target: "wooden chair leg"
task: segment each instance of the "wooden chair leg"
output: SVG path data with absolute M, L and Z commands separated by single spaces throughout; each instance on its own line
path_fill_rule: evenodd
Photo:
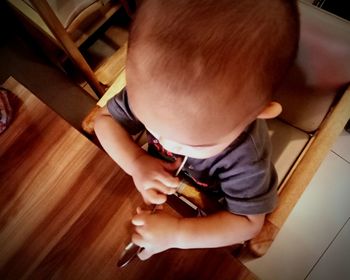
M 52 10 L 46 0 L 31 0 L 31 2 L 37 10 L 40 15 L 56 38 L 60 43 L 66 52 L 69 57 L 82 73 L 85 78 L 99 99 L 104 93 L 104 89 L 97 79 L 94 73 L 69 35 L 66 31 L 54 12 Z M 93 98 L 97 99 L 95 95 Z

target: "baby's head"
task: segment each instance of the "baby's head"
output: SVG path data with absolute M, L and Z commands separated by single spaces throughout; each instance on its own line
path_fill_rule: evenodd
M 127 85 L 130 107 L 138 119 L 172 152 L 199 158 L 203 158 L 215 155 L 224 149 L 244 130 L 246 126 L 258 117 L 265 118 L 275 117 L 280 111 L 280 105 L 271 102 L 272 96 L 295 58 L 299 35 L 299 22 L 296 1 L 290 0 L 243 0 L 239 1 L 225 0 L 145 0 L 140 7 L 136 16 L 130 36 L 127 64 Z

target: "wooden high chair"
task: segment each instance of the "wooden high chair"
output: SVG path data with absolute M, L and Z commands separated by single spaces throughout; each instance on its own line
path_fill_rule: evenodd
M 79 47 L 88 39 L 92 36 L 123 6 L 128 13 L 130 10 L 127 0 L 72 0 L 68 1 L 52 0 L 7 0 L 7 2 L 12 9 L 19 20 L 23 22 L 23 26 L 26 30 L 34 39 L 51 60 L 58 66 L 63 69 L 62 65 L 62 61 L 67 57 L 71 60 L 94 91 L 94 93 L 88 91 L 93 98 L 100 98 L 118 73 L 118 68 L 125 63 L 127 34 L 125 37 L 126 31 L 118 30 L 118 34 L 113 34 L 113 44 L 119 47 L 113 55 L 109 58 L 109 62 L 105 62 L 94 72 L 80 51 Z M 115 75 L 111 75 L 101 74 L 108 72 L 108 68 L 113 68 Z
M 235 246 L 235 255 L 243 260 L 259 257 L 265 254 L 309 183 L 328 152 L 350 117 L 350 88 L 346 88 L 350 80 L 350 35 L 350 23 L 311 5 L 300 3 L 301 25 L 301 36 L 298 56 L 295 64 L 275 98 L 284 108 L 283 112 L 279 118 L 268 121 L 269 131 L 273 148 L 272 159 L 279 177 L 279 205 L 275 211 L 267 215 L 263 228 L 259 235 L 239 246 Z M 83 129 L 93 134 L 93 120 L 98 109 L 104 106 L 108 100 L 121 90 L 125 85 L 125 71 L 122 71 L 113 85 L 99 101 L 96 107 L 83 122 Z M 195 194 L 190 199 L 204 207 L 206 202 Z

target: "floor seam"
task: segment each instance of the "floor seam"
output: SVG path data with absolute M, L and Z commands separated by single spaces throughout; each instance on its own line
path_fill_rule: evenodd
M 349 161 L 343 157 L 333 150 L 330 151 L 339 157 L 347 163 L 350 164 L 350 161 Z
M 311 273 L 320 261 L 331 246 L 337 238 L 342 230 L 343 230 L 347 223 L 349 222 L 350 218 L 349 216 L 348 218 L 336 234 L 329 244 L 320 256 L 312 267 L 307 274 L 304 279 L 305 280 L 309 277 Z

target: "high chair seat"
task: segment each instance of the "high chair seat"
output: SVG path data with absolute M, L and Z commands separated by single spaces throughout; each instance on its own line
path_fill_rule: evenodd
M 303 150 L 307 144 L 310 138 L 308 134 L 280 120 L 277 119 L 267 120 L 272 147 L 272 161 L 276 169 L 278 176 L 278 185 L 280 186 L 282 182 L 290 170 L 293 165 L 301 154 Z
M 297 59 L 295 64 L 275 97 L 282 105 L 283 111 L 280 117 L 288 123 L 306 132 L 315 132 L 323 121 L 339 90 L 344 90 L 344 85 L 350 81 L 350 68 L 349 64 L 350 58 L 350 24 L 349 22 L 312 5 L 300 2 L 299 5 L 301 25 L 300 32 L 300 41 Z
M 47 0 L 48 3 L 59 19 L 64 27 L 67 28 L 76 17 L 77 16 L 84 10 L 95 3 L 101 2 L 97 0 L 72 0 L 68 1 L 64 0 Z M 23 0 L 31 7 L 35 10 L 35 8 L 32 4 L 30 0 Z

